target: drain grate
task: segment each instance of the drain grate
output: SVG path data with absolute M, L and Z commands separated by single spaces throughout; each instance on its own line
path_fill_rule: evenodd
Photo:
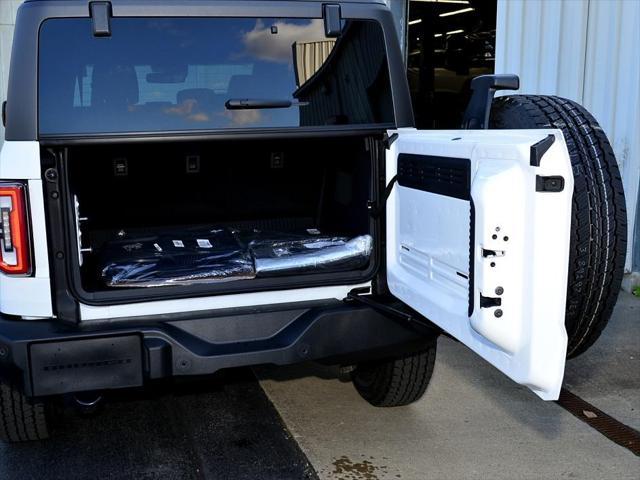
M 607 438 L 619 445 L 629 450 L 636 455 L 640 457 L 640 432 L 622 423 L 608 415 L 566 389 L 562 389 L 557 403 L 569 412 L 602 434 Z

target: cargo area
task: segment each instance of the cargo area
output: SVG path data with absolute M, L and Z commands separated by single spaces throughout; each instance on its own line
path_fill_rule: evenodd
M 178 289 L 182 295 L 287 288 L 355 282 L 371 277 L 375 268 L 377 226 L 369 211 L 368 204 L 375 199 L 378 186 L 374 183 L 378 142 L 370 137 L 299 138 L 297 139 L 82 145 L 66 147 L 62 156 L 66 172 L 70 247 L 77 252 L 70 260 L 75 289 L 93 300 L 107 300 L 121 297 L 169 295 Z

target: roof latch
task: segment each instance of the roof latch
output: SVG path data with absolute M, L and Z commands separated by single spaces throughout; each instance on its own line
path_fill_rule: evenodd
M 339 4 L 323 4 L 323 16 L 324 20 L 325 32 L 326 37 L 332 38 L 336 38 L 340 36 L 342 32 L 341 12 L 341 8 Z
M 107 1 L 94 1 L 89 4 L 91 18 L 92 18 L 93 35 L 97 37 L 106 37 L 111 36 L 110 20 L 112 15 L 111 3 Z

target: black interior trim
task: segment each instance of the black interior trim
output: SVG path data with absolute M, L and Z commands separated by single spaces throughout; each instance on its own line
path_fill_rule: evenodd
M 380 220 L 368 216 L 365 200 L 363 207 L 365 219 L 374 238 L 374 252 L 369 267 L 363 270 L 344 272 L 305 274 L 292 277 L 260 278 L 215 284 L 135 289 L 117 289 L 97 291 L 90 291 L 85 288 L 80 271 L 75 233 L 73 222 L 67 222 L 67 240 L 64 248 L 68 273 L 69 290 L 75 298 L 87 305 L 113 305 L 158 300 L 186 298 L 236 293 L 244 293 L 286 289 L 305 288 L 321 286 L 344 285 L 363 283 L 373 279 L 377 271 L 380 257 L 377 239 L 381 238 Z M 371 174 L 369 190 L 372 196 L 377 198 L 378 193 L 377 182 L 379 166 L 371 153 L 379 141 L 369 137 L 366 144 L 370 147 L 363 148 L 363 152 L 368 151 L 371 167 Z M 66 185 L 65 192 L 66 216 L 70 219 L 74 218 L 74 208 L 72 200 L 72 187 L 69 180 L 75 176 L 71 173 L 60 180 Z M 70 163 L 74 148 L 70 147 L 64 150 L 70 153 L 66 154 L 62 160 L 65 168 L 72 170 Z M 97 164 L 88 159 L 86 165 L 91 169 Z M 87 183 L 87 188 L 94 188 L 91 183 Z M 113 148 L 126 148 L 125 144 Z M 108 166 L 112 174 L 112 163 Z M 148 161 L 154 161 L 151 154 Z M 83 146 L 84 151 L 91 147 Z M 363 145 L 365 145 L 365 139 L 361 138 Z M 356 138 L 349 142 L 358 142 Z M 326 144 L 326 138 L 321 142 Z M 177 144 L 174 148 L 181 148 Z M 166 146 L 162 150 L 172 147 Z M 133 162 L 129 161 L 130 168 Z

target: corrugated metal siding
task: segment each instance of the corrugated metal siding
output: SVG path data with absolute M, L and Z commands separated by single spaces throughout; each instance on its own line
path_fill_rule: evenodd
M 496 73 L 517 73 L 521 79 L 521 92 L 558 95 L 572 99 L 584 105 L 599 121 L 613 145 L 622 173 L 627 201 L 629 224 L 629 242 L 626 269 L 631 270 L 640 178 L 640 75 L 640 0 L 591 0 L 573 1 L 551 0 L 498 0 L 496 55 Z M 640 241 L 636 232 L 636 269 L 640 268 Z
M 295 56 L 296 78 L 298 86 L 307 82 L 320 68 L 326 61 L 334 47 L 336 42 L 335 40 L 322 40 L 324 41 L 304 42 L 296 42 L 294 45 Z

